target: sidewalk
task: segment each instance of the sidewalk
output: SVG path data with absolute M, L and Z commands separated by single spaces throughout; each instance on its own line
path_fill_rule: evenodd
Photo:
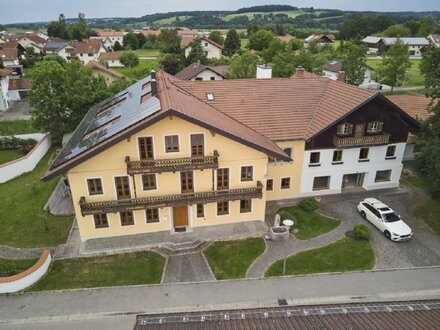
M 193 311 L 264 307 L 278 306 L 278 299 L 286 299 L 289 305 L 379 301 L 389 301 L 419 299 L 432 299 L 440 297 L 440 267 L 431 267 L 388 271 L 373 271 L 262 279 L 176 284 L 73 290 L 62 292 L 47 292 L 0 296 L 0 327 L 12 323 L 27 323 L 48 321 L 73 320 L 101 318 L 109 316 L 145 313 L 145 314 Z

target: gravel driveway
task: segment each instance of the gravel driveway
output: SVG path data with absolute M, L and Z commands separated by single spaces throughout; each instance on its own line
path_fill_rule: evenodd
M 422 194 L 416 190 L 408 189 L 407 190 L 393 193 L 378 193 L 374 192 L 365 194 L 361 198 L 357 195 L 344 194 L 337 200 L 331 200 L 327 201 L 324 197 L 319 207 L 320 212 L 339 219 L 345 221 L 351 222 L 353 225 L 363 223 L 370 227 L 372 231 L 371 243 L 375 252 L 376 262 L 374 269 L 385 269 L 440 265 L 440 237 L 435 234 L 426 226 L 422 220 L 416 219 L 414 212 L 415 208 L 423 202 L 424 198 Z M 387 204 L 397 212 L 412 229 L 414 236 L 411 240 L 402 242 L 393 242 L 386 239 L 382 233 L 367 221 L 362 218 L 357 211 L 356 206 L 359 201 L 366 197 L 373 197 L 382 201 Z

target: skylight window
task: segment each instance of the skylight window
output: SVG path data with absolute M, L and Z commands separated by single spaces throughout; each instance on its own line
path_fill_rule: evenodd
M 213 101 L 215 100 L 214 95 L 213 93 L 207 93 L 206 96 L 208 101 Z
M 82 141 L 84 141 L 97 135 L 98 133 L 116 123 L 119 122 L 121 116 L 119 116 L 107 122 L 96 128 L 84 135 Z

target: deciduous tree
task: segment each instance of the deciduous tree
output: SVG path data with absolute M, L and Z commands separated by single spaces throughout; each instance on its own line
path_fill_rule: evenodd
M 135 53 L 132 51 L 125 51 L 120 57 L 120 62 L 126 67 L 128 67 L 132 68 L 138 65 L 139 64 L 139 60 Z
M 257 50 L 258 51 L 262 51 L 263 49 L 267 49 L 269 46 L 270 41 L 274 38 L 273 34 L 271 31 L 263 30 L 258 30 L 258 31 L 250 35 L 249 40 L 249 49 Z
M 203 50 L 200 37 L 193 40 L 189 46 L 191 49 L 186 59 L 186 64 L 188 65 L 192 63 L 200 61 L 200 63 L 205 64 L 207 61 L 207 57 L 204 51 Z
M 345 73 L 346 82 L 351 85 L 358 86 L 363 82 L 365 77 L 366 63 L 366 57 L 367 49 L 365 45 L 359 44 L 352 42 L 345 42 L 343 46 L 339 47 L 338 50 L 339 56 L 342 61 L 342 69 Z
M 257 66 L 260 60 L 258 55 L 249 51 L 244 51 L 241 55 L 233 57 L 230 63 L 228 70 L 226 74 L 228 78 L 236 79 L 245 78 L 256 78 L 256 72 Z
M 132 32 L 128 32 L 130 33 L 125 34 L 123 38 L 123 42 L 124 46 L 125 49 L 129 49 L 134 50 L 139 49 L 140 45 L 139 46 L 139 41 L 137 35 Z
M 230 29 L 227 34 L 227 36 L 224 44 L 223 53 L 226 56 L 230 56 L 230 57 L 237 53 L 240 50 L 241 46 L 241 42 L 237 32 L 235 29 Z
M 217 30 L 213 30 L 215 31 L 211 31 L 208 38 L 213 41 L 220 45 L 223 45 L 225 40 L 221 32 Z
M 178 35 L 177 30 L 161 30 L 161 32 L 158 37 L 158 44 L 159 48 L 163 53 L 174 54 L 180 54 L 181 52 L 181 37 Z

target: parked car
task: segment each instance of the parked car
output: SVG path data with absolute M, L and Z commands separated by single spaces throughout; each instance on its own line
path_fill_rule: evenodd
M 412 229 L 401 219 L 400 215 L 396 214 L 391 208 L 382 202 L 374 198 L 367 198 L 357 204 L 357 208 L 363 218 L 369 221 L 380 230 L 384 233 L 385 237 L 394 241 L 400 241 L 409 240 L 412 236 Z

